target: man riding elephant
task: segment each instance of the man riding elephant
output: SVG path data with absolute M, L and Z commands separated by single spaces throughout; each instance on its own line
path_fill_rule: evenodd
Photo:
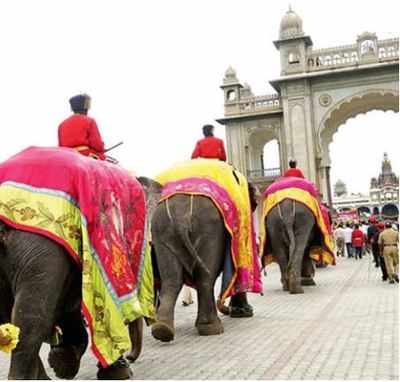
M 9 375 L 10 379 L 48 379 L 38 353 L 43 342 L 52 343 L 48 361 L 59 378 L 73 378 L 79 370 L 80 360 L 88 344 L 88 337 L 82 316 L 83 312 L 91 336 L 92 350 L 99 362 L 98 379 L 126 379 L 132 376 L 129 366 L 122 356 L 131 349 L 131 338 L 141 338 L 135 335 L 136 324 L 142 316 L 152 321 L 154 315 L 151 261 L 147 232 L 145 193 L 139 183 L 120 167 L 103 161 L 94 161 L 65 148 L 44 148 L 30 147 L 0 165 L 0 324 L 10 322 L 20 329 L 20 341 L 12 353 Z
M 106 160 L 104 153 L 105 149 L 96 121 L 87 115 L 91 105 L 91 99 L 89 95 L 85 94 L 80 94 L 70 98 L 69 102 L 74 115 L 69 117 L 60 124 L 58 130 L 58 139 L 60 147 L 68 147 L 73 148 L 83 155 L 90 156 L 96 159 Z
M 159 175 L 156 179 L 163 187 L 160 202 L 154 213 L 152 220 L 152 238 L 161 280 L 160 305 L 157 314 L 157 321 L 152 327 L 152 333 L 155 338 L 162 341 L 171 341 L 175 336 L 174 321 L 174 311 L 176 300 L 183 284 L 194 286 L 197 291 L 199 305 L 196 326 L 200 335 L 211 335 L 223 333 L 223 327 L 217 315 L 214 294 L 214 285 L 218 276 L 223 272 L 219 305 L 222 309 L 227 298 L 232 297 L 229 312 L 232 317 L 249 317 L 253 315 L 252 307 L 247 302 L 246 292 L 261 292 L 262 288 L 248 186 L 246 179 L 225 162 L 209 159 L 198 159 L 180 163 Z

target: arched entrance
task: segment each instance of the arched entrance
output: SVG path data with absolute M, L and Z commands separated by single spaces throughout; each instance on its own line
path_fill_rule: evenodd
M 361 214 L 367 215 L 370 215 L 371 213 L 371 212 L 370 208 L 365 206 L 362 206 L 358 208 L 358 212 L 361 216 Z
M 250 179 L 257 178 L 259 179 L 264 178 L 275 177 L 280 175 L 281 161 L 281 156 L 279 140 L 277 135 L 277 131 L 273 129 L 260 127 L 258 128 L 251 129 L 248 140 L 248 168 L 247 173 Z
M 374 110 L 390 111 L 398 112 L 399 108 L 399 99 L 398 92 L 391 89 L 367 89 L 348 96 L 341 99 L 337 102 L 327 111 L 322 119 L 318 129 L 318 138 L 319 147 L 317 147 L 317 157 L 320 186 L 326 200 L 332 204 L 332 194 L 330 180 L 330 169 L 332 164 L 329 147 L 333 140 L 334 136 L 342 125 L 349 119 L 361 114 Z M 351 153 L 347 153 L 350 160 L 351 158 Z
M 385 205 L 382 207 L 382 212 L 381 214 L 383 219 L 397 219 L 399 215 L 399 211 L 397 206 L 394 204 L 390 203 Z

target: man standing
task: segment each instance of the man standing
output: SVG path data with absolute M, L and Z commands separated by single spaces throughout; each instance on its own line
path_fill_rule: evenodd
M 380 261 L 379 248 L 377 240 L 374 238 L 379 236 L 379 230 L 377 226 L 377 221 L 375 217 L 372 215 L 369 219 L 369 223 L 370 223 L 367 229 L 367 241 L 372 251 L 373 256 L 375 264 L 375 268 L 380 266 Z
M 204 138 L 197 142 L 194 150 L 191 157 L 193 159 L 197 158 L 201 158 L 218 159 L 222 161 L 226 161 L 226 154 L 223 141 L 221 139 L 214 137 L 214 125 L 204 125 L 203 128 L 203 132 Z
M 342 222 L 341 224 L 340 222 L 337 228 L 336 228 L 334 232 L 334 236 L 336 243 L 337 252 L 337 256 L 341 256 L 344 257 L 344 248 L 345 244 L 344 235 L 344 230 Z
M 305 178 L 303 172 L 302 173 L 301 169 L 297 168 L 297 161 L 294 159 L 290 159 L 289 162 L 289 169 L 287 170 L 286 171 L 283 176 L 286 177 L 294 177 Z
M 76 149 L 81 154 L 98 159 L 105 160 L 104 150 L 105 151 L 104 145 L 95 120 L 87 115 L 91 104 L 91 98 L 86 94 L 80 94 L 69 99 L 70 107 L 74 114 L 61 123 L 58 129 L 58 136 L 59 146 L 64 147 L 68 147 Z
M 348 223 L 347 221 L 346 226 L 344 229 L 344 236 L 347 254 L 348 259 L 349 258 L 353 257 L 352 238 L 352 229 L 349 222 Z
M 359 229 L 359 225 L 355 224 L 354 230 L 352 232 L 352 245 L 355 251 L 355 257 L 356 261 L 358 257 L 360 260 L 362 257 L 362 251 L 364 243 L 364 236 L 363 232 Z
M 385 224 L 385 229 L 379 236 L 378 242 L 380 247 L 381 254 L 382 254 L 385 262 L 389 280 L 389 283 L 394 284 L 395 282 L 399 283 L 398 270 L 399 272 L 398 266 L 399 262 L 398 243 L 399 236 L 398 232 L 393 229 L 391 222 L 387 221 Z

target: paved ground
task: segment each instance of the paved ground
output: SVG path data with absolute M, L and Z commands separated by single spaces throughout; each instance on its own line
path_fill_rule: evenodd
M 196 308 L 195 304 L 189 307 L 176 306 L 177 333 L 174 343 L 162 344 L 153 339 L 148 328 L 146 328 L 144 350 L 140 358 L 133 366 L 135 379 L 399 379 L 398 315 L 399 295 L 398 284 L 390 285 L 381 281 L 380 274 L 367 257 L 360 261 L 339 258 L 337 267 L 318 269 L 316 277 L 317 287 L 308 287 L 304 295 L 291 295 L 282 291 L 280 287 L 278 270 L 275 265 L 268 267 L 268 275 L 265 279 L 265 296 L 251 296 L 250 300 L 255 308 L 255 317 L 247 319 L 222 318 L 225 328 L 224 335 L 209 337 L 199 337 L 194 327 Z M 95 358 L 87 351 L 78 378 L 83 379 L 94 379 L 96 374 Z M 0 354 L 0 378 L 6 378 L 9 360 L 8 355 Z M 42 356 L 45 360 L 48 347 L 44 346 Z

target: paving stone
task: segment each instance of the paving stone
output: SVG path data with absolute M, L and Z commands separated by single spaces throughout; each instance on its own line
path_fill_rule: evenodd
M 197 304 L 185 307 L 178 304 L 176 308 L 176 335 L 174 343 L 162 344 L 152 338 L 149 327 L 145 329 L 143 354 L 132 367 L 135 379 L 216 380 L 237 379 L 277 379 L 300 380 L 304 379 L 325 380 L 372 379 L 399 380 L 398 312 L 399 292 L 398 284 L 390 285 L 381 281 L 380 271 L 368 263 L 373 260 L 367 257 L 360 261 L 339 258 L 337 266 L 316 270 L 317 287 L 306 287 L 304 295 L 291 295 L 281 290 L 279 268 L 275 265 L 268 267 L 268 275 L 264 280 L 264 296 L 250 294 L 249 299 L 255 310 L 255 317 L 248 319 L 233 319 L 221 315 L 226 332 L 219 336 L 199 337 L 194 327 Z M 85 355 L 77 379 L 96 379 L 96 360 L 89 350 Z M 7 378 L 10 356 L 1 352 L 0 357 L 0 379 Z M 40 356 L 47 365 L 48 345 L 43 345 Z M 50 377 L 54 379 L 54 374 L 47 368 Z

